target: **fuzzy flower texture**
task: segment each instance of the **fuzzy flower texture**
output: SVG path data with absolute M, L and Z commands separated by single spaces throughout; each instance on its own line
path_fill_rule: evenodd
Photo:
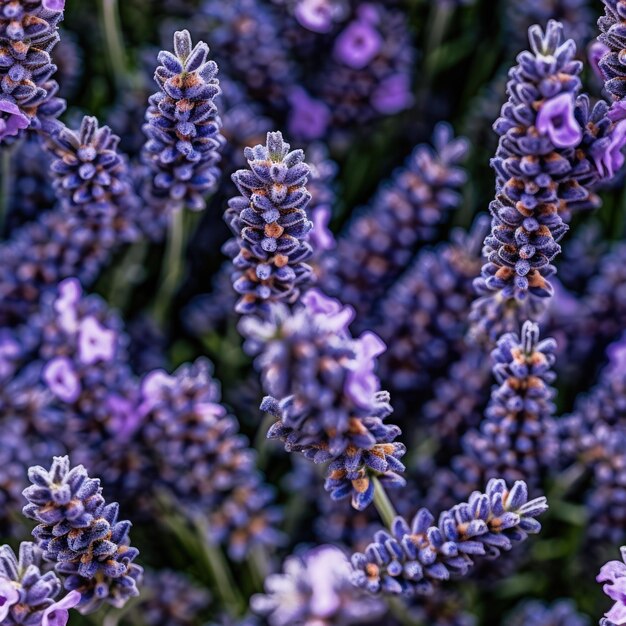
M 302 305 L 292 315 L 286 307 L 273 308 L 270 319 L 249 316 L 242 321 L 240 329 L 248 341 L 246 347 L 249 352 L 261 352 L 256 363 L 261 372 L 264 388 L 270 395 L 264 399 L 261 408 L 276 417 L 277 421 L 269 430 L 268 437 L 282 439 L 287 451 L 300 452 L 316 463 L 330 462 L 324 487 L 336 501 L 352 495 L 352 507 L 362 510 L 372 502 L 374 491 L 373 477 L 377 477 L 386 487 L 401 487 L 406 483 L 400 474 L 405 470 L 399 459 L 406 453 L 404 445 L 393 441 L 401 434 L 398 426 L 385 424 L 384 419 L 392 412 L 388 393 L 380 390 L 380 383 L 375 373 L 376 359 L 386 347 L 375 333 L 365 332 L 356 340 L 347 329 L 354 316 L 354 310 L 316 290 L 310 290 L 302 297 Z
M 105 602 L 117 607 L 123 606 L 128 599 L 138 595 L 137 584 L 141 577 L 142 568 L 133 563 L 138 553 L 137 549 L 130 547 L 128 534 L 131 524 L 127 521 L 118 521 L 118 503 L 105 504 L 99 479 L 90 479 L 82 465 L 70 469 L 69 457 L 55 457 L 49 471 L 39 466 L 29 468 L 29 479 L 33 484 L 23 491 L 28 503 L 23 510 L 25 516 L 38 522 L 33 534 L 45 560 L 54 563 L 56 573 L 63 577 L 65 589 L 82 594 L 78 608 L 84 614 L 94 612 Z

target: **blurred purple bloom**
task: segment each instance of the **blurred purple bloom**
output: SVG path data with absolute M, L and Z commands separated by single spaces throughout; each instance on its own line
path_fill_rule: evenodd
M 308 313 L 315 317 L 316 322 L 320 324 L 326 330 L 332 330 L 337 333 L 346 333 L 350 324 L 354 320 L 355 313 L 352 307 L 343 305 L 340 301 L 329 297 L 317 289 L 310 289 L 302 296 L 301 301 Z
M 605 564 L 596 578 L 597 582 L 603 582 L 608 583 L 603 586 L 603 590 L 605 594 L 615 601 L 615 605 L 604 615 L 617 626 L 622 626 L 626 624 L 626 563 L 626 547 L 621 547 L 621 553 L 623 561 L 611 561 Z
M 413 97 L 411 92 L 410 77 L 406 74 L 397 74 L 384 79 L 377 87 L 372 96 L 372 104 L 375 109 L 382 114 L 389 115 L 397 113 L 407 108 L 413 101 Z
M 335 59 L 355 69 L 361 69 L 367 66 L 376 56 L 379 52 L 383 44 L 383 39 L 378 31 L 373 24 L 364 19 L 357 19 L 350 23 L 335 41 L 334 54 Z
M 331 113 L 328 107 L 321 101 L 310 97 L 306 91 L 300 87 L 296 87 L 289 93 L 289 100 L 291 107 L 288 122 L 288 129 L 290 134 L 303 140 L 313 140 L 318 139 L 324 136 L 331 120 Z
M 69 617 L 69 613 L 68 609 L 76 607 L 81 600 L 81 594 L 78 590 L 73 590 L 62 599 L 54 603 L 45 609 L 42 618 L 42 626 L 66 626 Z
M 77 305 L 80 300 L 82 293 L 82 289 L 79 281 L 74 278 L 69 278 L 59 283 L 58 287 L 59 295 L 54 303 L 54 309 L 58 314 L 59 324 L 62 329 L 69 333 L 75 332 L 77 328 Z
M 56 357 L 47 363 L 43 371 L 43 379 L 54 395 L 63 401 L 70 404 L 74 402 L 79 398 L 81 390 L 80 382 L 74 369 L 72 361 L 66 357 Z
M 624 157 L 623 150 L 626 143 L 626 119 L 623 119 L 614 125 L 609 136 L 604 140 L 597 143 L 592 152 L 592 156 L 594 160 L 596 167 L 603 177 L 607 179 L 613 178 L 617 171 L 621 169 L 624 163 Z
M 98 322 L 95 317 L 89 316 L 82 320 L 79 331 L 78 347 L 79 361 L 86 365 L 91 365 L 100 360 L 105 361 L 110 361 L 114 355 L 117 341 L 117 337 L 114 330 L 107 329 Z
M 380 389 L 380 381 L 374 372 L 377 365 L 376 358 L 386 351 L 386 345 L 376 334 L 368 331 L 363 333 L 356 342 L 356 356 L 354 368 L 348 375 L 346 379 L 345 392 L 358 407 L 365 408 L 370 407 L 376 394 Z
M 0 99 L 0 142 L 6 137 L 17 135 L 19 131 L 28 127 L 30 123 L 29 118 L 21 112 L 18 106 L 14 103 L 4 99 Z
M 626 101 L 617 101 L 613 102 L 607 114 L 607 116 L 611 121 L 616 122 L 626 119 Z
M 574 98 L 572 92 L 564 92 L 555 97 L 545 101 L 542 105 L 537 116 L 536 125 L 538 132 L 545 135 L 547 134 L 555 146 L 559 148 L 563 148 L 574 147 L 579 144 L 582 138 L 582 132 L 580 127 L 574 116 Z
M 65 0 L 43 0 L 42 4 L 46 9 L 54 11 L 64 11 L 65 7 Z
M 332 28 L 336 17 L 340 9 L 336 0 L 299 0 L 294 10 L 294 14 L 298 22 L 305 28 L 314 32 L 321 33 L 328 33 Z
M 587 54 L 588 52 L 588 61 L 594 73 L 602 83 L 605 79 L 605 78 L 599 64 L 600 59 L 610 50 L 605 44 L 595 39 L 588 47 Z
M 19 594 L 13 582 L 6 578 L 0 576 L 0 623 L 2 623 L 7 616 L 11 607 L 18 602 Z
M 316 254 L 336 248 L 336 240 L 333 233 L 328 227 L 331 217 L 331 209 L 327 206 L 320 206 L 311 211 L 311 220 L 313 223 L 313 228 L 309 235 L 309 240 Z

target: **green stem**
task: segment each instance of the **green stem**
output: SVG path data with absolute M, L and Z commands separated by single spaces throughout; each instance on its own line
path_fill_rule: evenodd
M 16 149 L 13 147 L 5 148 L 1 151 L 0 168 L 0 237 L 4 232 L 6 219 L 9 208 L 10 198 L 12 191 L 13 177 L 12 158 Z
M 228 563 L 225 558 L 220 547 L 212 544 L 206 540 L 206 530 L 200 521 L 196 521 L 196 528 L 203 548 L 203 552 L 209 569 L 212 574 L 214 580 L 221 598 L 232 613 L 234 615 L 240 615 L 245 608 L 245 602 L 237 590 L 231 570 Z
M 262 591 L 264 582 L 269 572 L 267 567 L 268 559 L 266 552 L 263 546 L 259 545 L 255 545 L 250 549 L 248 557 L 248 564 L 252 577 L 253 582 L 255 587 L 258 591 Z
M 154 315 L 157 323 L 164 328 L 171 306 L 173 297 L 182 273 L 184 252 L 186 242 L 184 220 L 185 215 L 183 209 L 177 209 L 172 213 L 168 231 L 165 256 L 161 272 L 161 282 L 154 306 Z
M 129 246 L 117 268 L 115 270 L 111 282 L 108 300 L 111 307 L 116 309 L 123 310 L 127 307 L 131 294 L 135 287 L 143 280 L 145 272 L 143 265 L 148 251 L 148 243 L 144 239 Z
M 101 9 L 103 25 L 109 60 L 114 78 L 119 87 L 127 83 L 127 74 L 128 68 L 125 53 L 124 45 L 121 34 L 121 25 L 120 21 L 118 0 L 102 0 L 101 5 Z
M 374 504 L 380 516 L 387 527 L 390 528 L 397 514 L 384 488 L 377 477 L 373 476 L 371 480 L 374 482 Z

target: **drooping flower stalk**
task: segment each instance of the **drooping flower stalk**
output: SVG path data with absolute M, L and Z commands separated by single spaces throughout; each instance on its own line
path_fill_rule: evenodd
M 395 518 L 390 532 L 380 530 L 364 553 L 352 554 L 354 584 L 372 593 L 412 596 L 433 593 L 435 584 L 452 577 L 467 575 L 475 563 L 474 559 L 481 556 L 498 557 L 501 551 L 510 550 L 514 544 L 525 540 L 529 534 L 537 534 L 542 527 L 535 518 L 547 510 L 548 506 L 544 496 L 529 501 L 527 485 L 519 480 L 509 489 L 503 479 L 491 479 L 484 493 L 474 491 L 467 502 L 458 504 L 441 514 L 437 523 L 429 510 L 424 508 L 417 512 L 410 525 L 401 517 Z

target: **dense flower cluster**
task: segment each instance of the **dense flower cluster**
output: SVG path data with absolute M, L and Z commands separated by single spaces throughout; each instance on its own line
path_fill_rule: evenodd
M 300 288 L 311 279 L 312 269 L 306 262 L 313 252 L 306 239 L 313 225 L 307 216 L 306 207 L 310 199 L 306 186 L 310 170 L 304 159 L 304 153 L 300 150 L 291 151 L 280 132 L 268 133 L 266 144 L 245 149 L 249 169 L 235 172 L 233 179 L 241 195 L 230 200 L 225 218 L 235 238 L 227 243 L 224 250 L 232 259 L 236 271 L 233 275 L 233 287 L 241 296 L 235 309 L 242 314 L 256 313 L 272 302 L 293 303 L 299 296 Z
M 578 76 L 583 65 L 574 59 L 576 46 L 573 40 L 564 40 L 562 24 L 551 20 L 544 31 L 538 26 L 529 29 L 531 49 L 520 54 L 517 66 L 511 71 L 507 91 L 509 98 L 494 126 L 501 139 L 492 166 L 496 173 L 496 199 L 491 203 L 492 231 L 485 241 L 486 263 L 475 286 L 482 297 L 477 300 L 472 314 L 476 335 L 487 334 L 493 339 L 506 330 L 514 330 L 523 318 L 535 318 L 543 301 L 554 292 L 548 279 L 556 272 L 551 262 L 560 251 L 558 242 L 568 229 L 566 221 L 570 211 L 589 201 L 589 187 L 602 175 L 610 178 L 620 163 L 613 160 L 611 144 L 617 142 L 620 149 L 625 144 L 622 129 L 615 129 L 615 135 L 609 136 L 611 128 L 604 102 L 592 110 L 586 97 L 576 101 L 581 85 Z
M 204 196 L 216 188 L 221 173 L 217 166 L 220 159 L 220 150 L 224 141 L 220 133 L 222 123 L 214 100 L 220 93 L 216 62 L 208 59 L 209 47 L 202 41 L 193 48 L 190 34 L 186 30 L 176 32 L 174 36 L 174 54 L 167 51 L 161 51 L 158 58 L 160 63 L 155 72 L 155 80 L 160 90 L 150 98 L 144 128 L 147 140 L 143 150 L 143 160 L 150 170 L 146 195 L 156 212 L 154 219 L 161 219 L 169 213 L 186 208 L 196 211 L 204 210 L 206 204 Z
M 242 320 L 241 331 L 248 340 L 249 351 L 261 353 L 257 360 L 265 391 L 271 395 L 264 399 L 261 407 L 279 420 L 269 429 L 268 438 L 281 438 L 287 451 L 300 452 L 317 463 L 330 461 L 325 486 L 334 500 L 351 496 L 354 508 L 363 509 L 371 503 L 374 496 L 374 475 L 389 487 L 403 486 L 404 481 L 399 474 L 405 469 L 400 460 L 406 447 L 393 441 L 400 435 L 400 429 L 383 421 L 392 412 L 388 393 L 380 390 L 379 381 L 375 374 L 376 358 L 386 347 L 375 334 L 368 331 L 355 340 L 347 329 L 354 316 L 353 310 L 315 290 L 309 290 L 303 298 L 303 306 L 291 314 L 287 308 L 274 308 L 270 319 L 250 318 Z
M 44 559 L 55 564 L 55 571 L 64 577 L 64 587 L 71 591 L 77 590 L 81 595 L 78 609 L 84 613 L 94 612 L 104 601 L 120 608 L 131 598 L 138 595 L 137 582 L 141 579 L 142 568 L 133 563 L 139 551 L 131 547 L 128 535 L 131 524 L 127 521 L 118 521 L 119 506 L 115 503 L 107 504 L 103 498 L 99 480 L 89 478 L 83 466 L 70 467 L 69 457 L 55 457 L 49 471 L 38 465 L 29 470 L 29 479 L 33 484 L 23 492 L 28 503 L 24 508 L 24 516 L 39 522 L 33 531 L 37 544 L 43 551 Z
M 466 155 L 468 148 L 466 140 L 453 137 L 451 126 L 440 123 L 433 134 L 433 146 L 419 145 L 413 152 L 403 167 L 395 172 L 392 179 L 382 185 L 369 206 L 361 209 L 343 231 L 330 261 L 329 275 L 323 284 L 326 290 L 354 307 L 359 315 L 370 315 L 377 300 L 401 273 L 412 257 L 418 244 L 431 241 L 436 237 L 437 229 L 452 209 L 458 208 L 461 200 L 458 190 L 466 180 L 466 174 L 459 165 Z
M 498 557 L 501 551 L 511 550 L 514 543 L 524 541 L 528 535 L 539 532 L 541 526 L 535 518 L 546 511 L 548 506 L 544 497 L 528 500 L 527 485 L 522 481 L 516 482 L 510 490 L 503 479 L 492 479 L 487 485 L 485 493 L 474 492 L 467 502 L 457 505 L 441 514 L 437 523 L 428 508 L 419 510 L 410 525 L 401 517 L 395 518 L 390 532 L 380 531 L 364 553 L 355 553 L 352 557 L 354 583 L 372 593 L 426 595 L 434 592 L 433 584 L 451 577 L 466 575 L 474 564 L 473 557 L 481 556 Z
M 147 441 L 155 469 L 153 481 L 169 490 L 192 519 L 199 520 L 208 515 L 208 530 L 210 542 L 227 542 L 231 558 L 242 560 L 253 545 L 274 545 L 282 540 L 275 526 L 281 514 L 273 505 L 273 490 L 262 482 L 262 477 L 255 467 L 255 456 L 246 437 L 238 433 L 239 423 L 220 403 L 219 384 L 211 377 L 211 364 L 204 359 L 189 365 L 184 365 L 171 376 L 158 370 L 143 378 L 140 410 L 143 422 L 143 438 Z
M 70 591 L 62 600 L 56 600 L 62 588 L 61 582 L 53 571 L 42 571 L 42 552 L 35 544 L 28 542 L 20 543 L 19 558 L 8 545 L 0 546 L 0 622 L 5 626 L 66 626 L 69 614 L 68 609 L 74 608 L 81 600 L 81 594 L 77 590 Z
M 47 132 L 54 131 L 57 117 L 65 110 L 65 102 L 57 97 L 58 85 L 52 77 L 57 68 L 52 61 L 50 53 L 59 40 L 58 25 L 63 16 L 65 0 L 15 0 L 3 2 L 0 8 L 0 142 L 17 135 L 26 128 L 43 129 Z

